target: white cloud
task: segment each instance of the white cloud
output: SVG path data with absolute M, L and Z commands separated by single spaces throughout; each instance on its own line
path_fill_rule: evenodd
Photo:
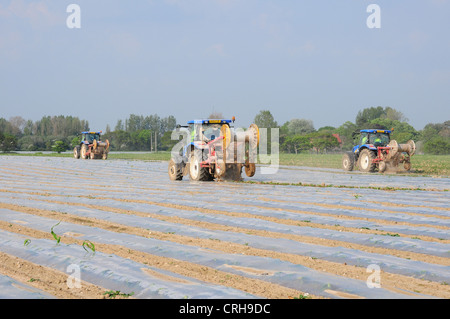
M 411 46 L 415 49 L 420 49 L 424 47 L 427 43 L 429 39 L 429 36 L 425 33 L 421 31 L 412 31 L 408 36 L 408 41 Z
M 224 44 L 222 43 L 216 43 L 218 44 L 211 45 L 207 50 L 208 52 L 212 52 L 220 56 L 224 56 L 226 55 L 224 49 Z
M 315 44 L 310 41 L 308 41 L 303 44 L 303 45 L 297 47 L 291 48 L 288 50 L 291 55 L 296 55 L 303 54 L 310 55 L 317 51 L 317 48 Z
M 137 56 L 141 50 L 142 45 L 140 41 L 133 34 L 126 32 L 121 32 L 113 34 L 110 38 L 110 42 L 116 52 L 125 57 L 131 58 Z
M 48 6 L 46 1 L 30 2 L 26 2 L 23 0 L 12 0 L 8 6 L 4 7 L 0 7 L 0 16 L 4 18 L 15 19 L 20 19 L 28 22 L 31 26 L 35 28 L 52 26 L 60 23 L 65 20 L 62 14 L 57 14 L 49 10 Z

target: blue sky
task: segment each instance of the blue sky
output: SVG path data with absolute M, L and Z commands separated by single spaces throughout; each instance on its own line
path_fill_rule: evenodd
M 175 116 L 180 124 L 194 118 L 206 118 L 212 111 L 220 112 L 226 117 L 236 116 L 238 126 L 248 126 L 260 110 L 270 110 L 280 125 L 294 117 L 312 120 L 316 129 L 326 125 L 339 126 L 348 120 L 354 121 L 358 110 L 373 106 L 390 106 L 402 112 L 416 129 L 421 129 L 428 123 L 440 123 L 450 119 L 450 0 L 327 0 L 132 0 L 64 0 L 0 0 L 0 117 L 8 118 L 19 115 L 26 119 L 37 120 L 46 115 L 73 115 L 88 120 L 92 130 L 104 130 L 108 123 L 113 129 L 118 119 L 126 119 L 129 114 Z M 68 29 L 66 7 L 73 2 L 81 7 L 81 29 Z M 367 28 L 367 5 L 377 3 L 381 9 L 381 29 Z

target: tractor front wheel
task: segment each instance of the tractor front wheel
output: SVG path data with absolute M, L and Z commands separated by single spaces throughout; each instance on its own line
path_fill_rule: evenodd
M 359 157 L 359 167 L 360 171 L 365 172 L 374 172 L 376 167 L 376 163 L 373 163 L 373 161 L 376 157 L 375 153 L 372 151 L 368 149 L 364 149 L 361 153 Z

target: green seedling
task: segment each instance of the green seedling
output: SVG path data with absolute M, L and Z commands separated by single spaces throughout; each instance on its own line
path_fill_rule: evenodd
M 126 297 L 126 298 L 132 296 L 134 294 L 133 292 L 129 294 L 121 293 L 121 292 L 117 290 L 115 291 L 111 290 L 104 292 L 104 295 L 107 295 L 107 297 L 112 298 L 116 298 L 117 296 Z
M 95 245 L 91 242 L 87 240 L 85 240 L 82 245 L 83 248 L 87 251 L 88 251 L 87 248 L 91 250 L 93 252 L 95 252 Z
M 383 235 L 394 237 L 400 237 L 400 235 L 399 234 L 395 234 L 387 233 Z
M 53 236 L 57 243 L 58 244 L 60 243 L 61 237 L 56 234 L 53 230 L 53 228 L 59 225 L 61 221 L 56 224 L 57 225 L 52 226 L 51 231 L 52 236 Z
M 308 293 L 304 293 L 306 294 L 301 294 L 297 297 L 292 297 L 289 299 L 311 299 L 311 298 Z

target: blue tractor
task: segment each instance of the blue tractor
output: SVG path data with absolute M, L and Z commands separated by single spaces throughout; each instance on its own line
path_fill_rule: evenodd
M 189 121 L 187 126 L 177 126 L 177 132 L 184 138 L 173 148 L 171 159 L 169 162 L 168 173 L 171 180 L 182 180 L 183 177 L 189 175 L 190 179 L 196 181 L 208 181 L 224 179 L 240 180 L 243 167 L 245 169 L 246 175 L 250 177 L 254 176 L 256 169 L 255 165 L 256 149 L 259 143 L 259 128 L 253 123 L 247 131 L 232 129 L 231 124 L 235 121 L 234 116 L 231 120 L 225 119 L 202 119 Z
M 75 146 L 74 151 L 74 158 L 79 159 L 80 157 L 83 159 L 102 159 L 106 160 L 108 156 L 109 150 L 110 145 L 108 139 L 104 142 L 101 141 L 101 132 L 96 132 L 86 131 L 81 133 L 81 140 L 80 144 Z
M 343 157 L 343 169 L 351 172 L 355 166 L 358 166 L 359 170 L 363 172 L 373 172 L 377 170 L 381 172 L 388 170 L 397 170 L 400 163 L 403 163 L 405 170 L 410 170 L 411 166 L 410 158 L 415 152 L 415 143 L 411 140 L 404 144 L 398 144 L 395 140 L 391 140 L 390 135 L 393 130 L 365 129 L 353 133 L 352 138 L 359 134 L 359 144 L 353 147 L 352 152 L 346 152 Z

